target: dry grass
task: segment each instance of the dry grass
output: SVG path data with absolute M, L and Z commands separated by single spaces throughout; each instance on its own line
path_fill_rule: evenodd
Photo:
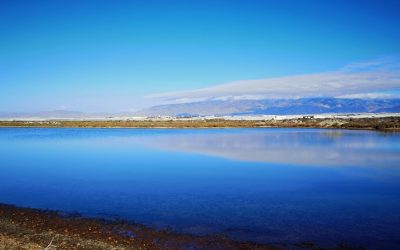
M 165 121 L 161 120 L 129 121 L 130 120 L 110 121 L 62 121 L 58 120 L 48 121 L 0 121 L 0 127 L 33 127 L 76 128 L 246 128 L 269 127 L 324 128 L 360 129 L 387 130 L 400 130 L 400 117 L 387 117 L 383 118 L 363 118 L 341 119 L 337 118 L 321 119 L 299 119 L 277 120 L 264 120 L 254 121 L 232 120 L 217 119 L 209 120 L 169 120 Z
M 5 218 L 0 218 L 0 250 L 18 250 L 22 249 L 37 250 L 72 249 L 121 249 L 119 250 L 128 249 L 140 249 L 137 247 L 128 247 L 104 241 L 100 239 L 87 239 L 87 238 L 72 234 L 60 233 L 51 229 L 36 230 L 18 223 L 12 220 Z
M 0 250 L 42 250 L 45 248 L 37 244 L 28 242 L 24 242 L 23 240 L 9 236 L 4 236 L 0 235 Z

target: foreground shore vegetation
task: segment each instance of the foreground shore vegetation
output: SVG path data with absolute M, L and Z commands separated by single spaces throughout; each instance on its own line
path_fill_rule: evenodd
M 325 128 L 348 129 L 390 130 L 395 130 L 400 131 L 400 117 L 384 117 L 382 118 L 322 118 L 314 119 L 307 118 L 276 120 L 237 120 L 215 119 L 202 120 L 198 119 L 155 120 L 65 120 L 28 121 L 0 121 L 0 127 L 32 127 L 69 128 L 246 128 L 269 127 L 302 128 Z
M 0 249 L 14 250 L 19 249 L 41 250 L 60 249 L 132 249 L 136 250 L 143 249 L 155 250 L 162 249 L 244 249 L 258 249 L 263 250 L 282 249 L 277 246 L 256 244 L 246 242 L 242 243 L 230 240 L 222 235 L 204 236 L 195 236 L 184 234 L 177 234 L 170 230 L 160 230 L 152 229 L 142 225 L 116 219 L 110 220 L 106 220 L 91 218 L 84 218 L 76 214 L 67 214 L 55 211 L 42 210 L 27 208 L 21 208 L 5 204 L 0 204 Z

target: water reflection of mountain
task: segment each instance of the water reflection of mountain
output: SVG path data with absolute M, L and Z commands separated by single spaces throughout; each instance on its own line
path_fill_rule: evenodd
M 323 166 L 367 166 L 384 167 L 400 165 L 400 154 L 397 154 L 399 137 L 398 135 L 388 136 L 376 132 L 364 131 L 315 130 L 275 130 L 257 130 L 241 132 L 240 131 L 218 132 L 213 131 L 201 133 L 196 132 L 159 134 L 150 138 L 146 138 L 146 142 L 149 146 L 167 150 L 198 153 L 236 160 L 302 165 Z

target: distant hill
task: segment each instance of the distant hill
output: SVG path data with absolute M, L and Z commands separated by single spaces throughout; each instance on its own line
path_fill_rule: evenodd
M 166 115 L 171 116 L 224 115 L 285 115 L 308 114 L 333 113 L 379 113 L 383 112 L 388 113 L 400 112 L 400 99 L 353 99 L 331 98 L 301 98 L 299 99 L 275 99 L 253 100 L 216 100 L 188 103 L 161 105 L 141 110 L 135 114 L 138 115 L 151 116 Z
M 60 110 L 54 110 L 54 111 L 32 112 L 0 112 L 0 118 L 17 118 L 15 119 L 22 118 L 41 118 L 45 119 L 56 118 L 62 118 L 66 119 L 71 118 L 81 118 L 92 117 L 90 116 L 92 115 L 81 112 L 74 111 Z

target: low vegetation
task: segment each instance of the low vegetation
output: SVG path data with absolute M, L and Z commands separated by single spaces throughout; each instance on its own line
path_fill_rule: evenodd
M 389 130 L 400 130 L 400 117 L 386 117 L 382 118 L 325 118 L 315 119 L 306 118 L 279 120 L 229 120 L 221 119 L 199 120 L 178 119 L 176 120 L 120 120 L 88 121 L 66 120 L 32 121 L 0 121 L 0 127 L 29 127 L 80 128 L 245 128 L 268 127 L 309 128 L 331 128 L 354 129 Z

